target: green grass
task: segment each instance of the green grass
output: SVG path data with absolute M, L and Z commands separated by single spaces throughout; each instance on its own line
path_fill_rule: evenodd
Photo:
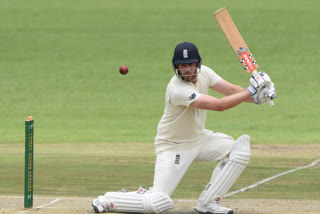
M 0 193 L 7 195 L 23 195 L 23 169 L 24 119 L 31 114 L 35 120 L 35 144 L 37 148 L 35 158 L 35 194 L 51 195 L 95 196 L 103 191 L 115 190 L 127 187 L 132 191 L 140 184 L 152 186 L 154 159 L 153 143 L 157 126 L 163 112 L 166 85 L 172 76 L 171 58 L 176 44 L 187 40 L 197 44 L 205 65 L 211 67 L 226 80 L 244 87 L 249 85 L 249 77 L 241 68 L 213 16 L 213 12 L 226 6 L 263 71 L 268 72 L 275 83 L 278 95 L 274 107 L 245 104 L 224 112 L 208 112 L 206 125 L 208 129 L 229 134 L 235 138 L 245 133 L 251 136 L 252 144 L 269 145 L 274 144 L 297 145 L 320 144 L 320 100 L 318 84 L 320 65 L 319 35 L 320 1 L 313 0 L 256 1 L 252 0 L 236 1 L 227 0 L 181 1 L 81 0 L 47 1 L 35 0 L 1 0 L 0 5 L 0 93 L 2 121 L 0 125 Z M 286 176 L 260 188 L 239 194 L 235 197 L 287 198 L 319 198 L 319 167 L 314 167 Z M 306 154 L 302 157 L 277 156 L 274 160 L 267 155 L 254 156 L 247 169 L 233 188 L 237 189 L 278 173 L 293 168 L 292 163 L 305 164 L 314 160 Z M 210 177 L 214 165 L 206 162 L 193 165 L 173 196 L 196 198 Z M 120 75 L 118 68 L 125 63 L 129 68 L 129 73 L 125 76 Z M 118 143 L 127 143 L 129 150 L 124 150 L 125 144 Z M 220 96 L 213 92 L 209 92 L 215 96 Z
M 320 58 L 318 45 L 319 25 L 316 21 L 319 17 L 319 1 L 272 1 L 267 4 L 262 1 L 247 1 L 239 3 L 232 1 L 203 1 L 199 3 L 180 1 L 159 2 L 153 1 L 76 1 L 72 0 L 43 2 L 38 0 L 22 1 L 0 1 L 0 39 L 1 101 L 2 122 L 0 126 L 1 143 L 23 143 L 23 120 L 31 114 L 36 121 L 36 139 L 38 143 L 81 142 L 152 142 L 156 133 L 157 124 L 163 112 L 165 87 L 173 74 L 170 62 L 175 45 L 182 41 L 192 41 L 198 45 L 204 64 L 209 66 L 226 79 L 247 88 L 249 76 L 244 73 L 211 13 L 223 6 L 227 7 L 246 41 L 258 60 L 261 69 L 268 72 L 275 83 L 278 96 L 274 107 L 243 104 L 237 108 L 222 113 L 208 112 L 207 128 L 226 133 L 236 137 L 245 132 L 253 136 L 256 143 L 318 143 L 320 138 L 319 109 L 319 101 L 317 82 L 319 78 Z M 130 73 L 124 77 L 119 74 L 118 68 L 123 64 L 129 65 Z
M 148 187 L 152 186 L 155 156 L 152 145 L 141 143 L 126 144 L 100 143 L 70 144 L 44 144 L 35 146 L 34 173 L 34 194 L 38 196 L 45 196 L 50 195 L 60 197 L 72 196 L 93 197 L 108 191 L 117 191 L 123 188 L 134 191 L 141 185 Z M 315 167 L 303 169 L 277 178 L 248 191 L 239 193 L 229 198 L 251 198 L 310 199 L 320 200 L 320 180 L 315 178 L 320 176 L 319 167 Z M 309 164 L 315 160 L 316 152 L 304 157 L 298 147 L 287 145 L 287 147 L 295 150 L 299 155 L 294 156 L 286 154 L 280 155 L 271 155 L 267 153 L 263 155 L 253 152 L 251 162 L 230 191 L 234 191 L 258 182 L 264 179 L 295 168 Z M 2 144 L 0 152 L 0 187 L 2 195 L 23 195 L 23 166 L 24 156 L 23 147 L 18 147 L 14 144 Z M 197 198 L 209 181 L 213 170 L 216 164 L 209 162 L 193 163 L 174 193 L 172 198 Z

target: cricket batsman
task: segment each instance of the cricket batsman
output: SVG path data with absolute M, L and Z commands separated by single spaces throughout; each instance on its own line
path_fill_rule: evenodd
M 159 123 L 155 140 L 156 159 L 153 186 L 148 190 L 141 186 L 136 192 L 108 192 L 92 201 L 92 205 L 95 212 L 161 213 L 174 207 L 173 203 L 170 197 L 191 164 L 196 161 L 206 161 L 219 162 L 213 172 L 210 180 L 201 194 L 194 209 L 200 213 L 225 214 L 233 214 L 233 209 L 222 207 L 220 204 L 225 195 L 238 178 L 249 162 L 250 158 L 250 139 L 249 135 L 243 135 L 235 140 L 229 135 L 205 129 L 206 111 L 223 111 L 235 107 L 243 102 L 261 104 L 276 96 L 274 85 L 268 75 L 264 72 L 260 72 L 255 76 L 250 78 L 250 86 L 246 89 L 225 80 L 211 69 L 202 64 L 202 59 L 194 43 L 185 42 L 177 45 L 174 51 L 172 63 L 175 74 L 171 79 L 166 89 L 164 113 Z M 208 95 L 209 88 L 226 96 L 219 98 Z M 219 121 L 209 121 L 213 123 L 219 123 Z

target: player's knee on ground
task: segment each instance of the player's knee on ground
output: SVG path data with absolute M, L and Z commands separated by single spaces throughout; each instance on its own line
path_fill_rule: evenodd
M 112 212 L 119 212 L 140 213 L 160 213 L 165 211 L 174 207 L 173 203 L 169 196 L 166 193 L 158 192 L 147 191 L 142 194 L 135 192 L 107 192 L 104 196 L 110 203 Z

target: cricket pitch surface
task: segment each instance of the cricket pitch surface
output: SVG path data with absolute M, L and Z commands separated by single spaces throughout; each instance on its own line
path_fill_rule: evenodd
M 29 210 L 24 210 L 23 206 L 23 197 L 0 196 L 0 213 L 3 214 L 52 214 L 85 214 L 94 213 L 91 204 L 92 198 L 64 198 L 34 197 L 34 208 Z M 319 213 L 320 207 L 320 200 L 288 200 L 280 199 L 282 200 L 262 199 L 224 199 L 222 205 L 233 209 L 235 214 L 279 214 L 283 213 L 290 214 L 292 213 L 297 214 L 314 214 Z M 197 213 L 193 209 L 197 202 L 197 200 L 181 199 L 174 200 L 175 208 L 163 213 L 172 214 L 188 214 Z

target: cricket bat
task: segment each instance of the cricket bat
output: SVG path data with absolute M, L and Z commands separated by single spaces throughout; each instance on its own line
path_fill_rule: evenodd
M 257 73 L 257 68 L 259 67 L 251 52 L 246 44 L 237 28 L 229 14 L 226 8 L 222 8 L 220 9 L 214 13 L 215 18 L 223 32 L 233 50 L 246 72 L 252 74 L 254 77 Z M 271 106 L 273 106 L 274 102 L 270 99 L 268 101 Z

